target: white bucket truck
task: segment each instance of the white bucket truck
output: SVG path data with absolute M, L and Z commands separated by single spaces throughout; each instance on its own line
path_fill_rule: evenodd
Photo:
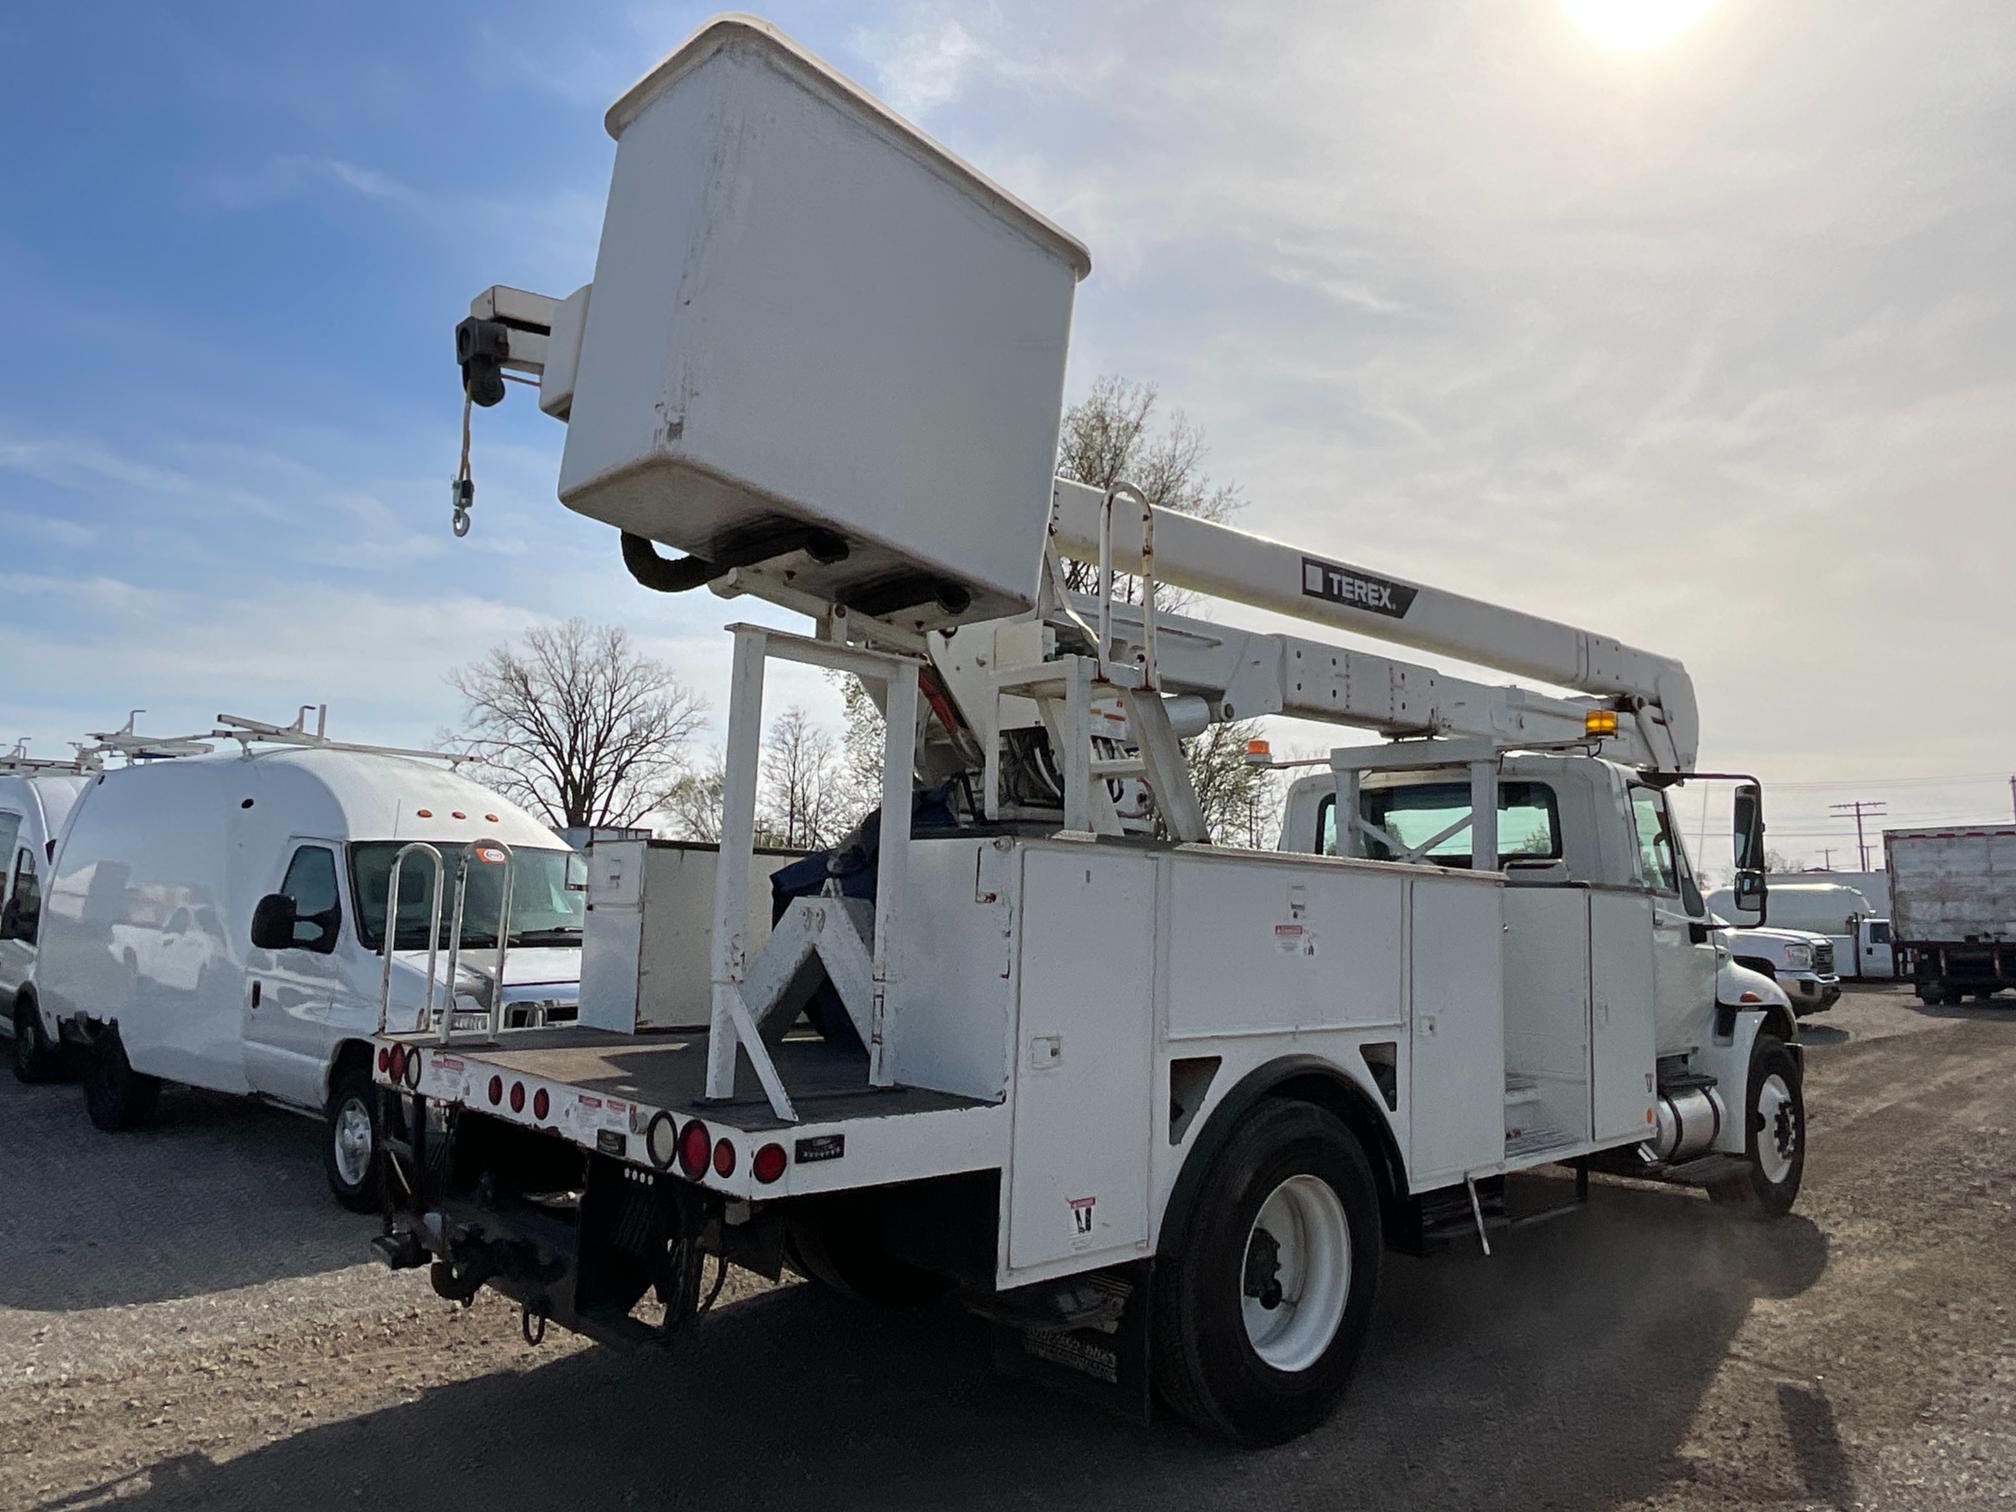
M 222 715 L 217 730 L 177 743 L 184 750 L 236 739 L 239 749 L 129 765 L 90 777 L 65 828 L 41 916 L 35 993 L 44 1036 L 79 1047 L 87 1112 L 97 1128 L 122 1131 L 148 1119 L 165 1081 L 247 1096 L 326 1118 L 325 1174 L 337 1199 L 364 1210 L 377 1206 L 382 1134 L 368 1060 L 385 993 L 411 1019 L 427 1004 L 438 1018 L 453 982 L 457 1016 L 487 1024 L 493 1003 L 509 1023 L 545 1023 L 574 1017 L 585 881 L 583 862 L 551 830 L 431 754 L 349 745 L 306 730 L 306 713 L 290 728 Z M 416 841 L 471 880 L 450 921 L 421 863 L 403 870 L 386 954 L 392 860 Z M 500 899 L 509 896 L 510 929 L 499 931 Z M 437 948 L 444 931 L 452 936 L 445 970 Z
M 641 928 L 686 946 L 687 984 L 707 983 L 705 1023 L 653 1018 L 648 981 L 634 1022 L 474 1036 L 423 1024 L 379 1037 L 380 1082 L 407 1111 L 378 1252 L 460 1299 L 487 1284 L 520 1301 L 529 1338 L 552 1320 L 602 1340 L 660 1343 L 705 1310 L 730 1262 L 878 1297 L 952 1292 L 999 1324 L 1006 1358 L 1146 1411 L 1153 1396 L 1205 1430 L 1250 1444 L 1298 1435 L 1336 1406 L 1364 1340 L 1386 1248 L 1492 1238 L 1512 1222 L 1508 1175 L 1563 1164 L 1581 1197 L 1592 1169 L 1689 1184 L 1762 1216 L 1791 1206 L 1805 1159 L 1800 1054 L 1783 1004 L 1717 1008 L 1715 939 L 1666 801 L 1695 775 L 1696 704 L 1681 664 L 1598 635 L 1147 506 L 1131 487 L 1104 494 L 1051 478 L 1073 288 L 1090 263 L 1077 243 L 760 22 L 711 22 L 615 105 L 616 165 L 593 284 L 561 302 L 493 288 L 457 333 L 467 394 L 494 403 L 502 368 L 539 378 L 541 407 L 568 420 L 561 499 L 622 529 L 625 564 L 649 586 L 754 595 L 809 614 L 809 636 L 735 624 L 720 855 L 705 893 L 667 886 Z M 882 831 L 836 853 L 829 880 L 758 910 L 749 896 L 763 685 L 773 659 L 859 675 L 887 713 Z M 1342 748 L 1295 786 L 1278 854 L 1210 844 L 1179 741 L 1211 723 L 1276 713 L 1380 732 L 1386 744 Z M 1258 634 L 1156 610 L 1157 581 L 1297 619 L 1311 635 Z M 1344 644 L 1369 634 L 1571 691 L 1485 686 Z M 1745 904 L 1762 901 L 1760 795 L 1746 782 L 1735 802 Z M 1065 593 L 1057 554 L 1103 564 L 1099 594 Z M 1111 590 L 1120 571 L 1145 579 L 1133 604 Z M 827 1033 L 809 1032 L 805 1009 L 824 995 Z

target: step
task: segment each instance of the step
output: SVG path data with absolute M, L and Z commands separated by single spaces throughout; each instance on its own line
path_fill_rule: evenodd
M 1505 1155 L 1507 1159 L 1520 1159 L 1552 1150 L 1572 1147 L 1579 1143 L 1574 1135 L 1548 1126 L 1541 1126 L 1516 1132 L 1508 1132 L 1505 1143 Z

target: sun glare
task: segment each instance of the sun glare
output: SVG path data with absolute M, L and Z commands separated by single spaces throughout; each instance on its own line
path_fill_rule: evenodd
M 1620 50 L 1643 51 L 1667 43 L 1694 25 L 1712 6 L 1715 0 L 1560 0 L 1562 10 L 1579 29 L 1600 45 Z

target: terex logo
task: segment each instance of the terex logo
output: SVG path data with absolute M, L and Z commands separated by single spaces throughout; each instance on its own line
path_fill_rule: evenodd
M 1397 618 L 1405 617 L 1418 591 L 1415 587 L 1374 576 L 1355 569 L 1304 556 L 1304 595 Z

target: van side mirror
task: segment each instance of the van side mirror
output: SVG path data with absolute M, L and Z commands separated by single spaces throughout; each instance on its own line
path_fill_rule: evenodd
M 253 911 L 250 934 L 251 944 L 256 948 L 274 951 L 294 948 L 298 915 L 295 901 L 285 894 L 273 893 L 261 898 Z

